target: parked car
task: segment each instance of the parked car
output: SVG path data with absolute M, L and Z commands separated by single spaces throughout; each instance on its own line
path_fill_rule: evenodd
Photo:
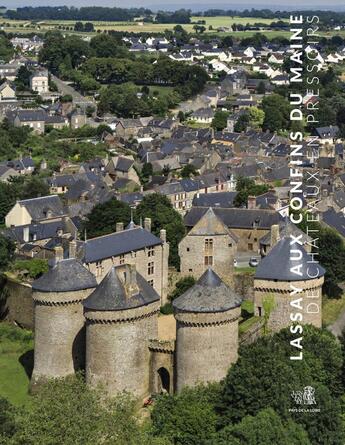
M 257 259 L 258 258 L 252 257 L 251 257 L 249 262 L 249 266 L 253 267 L 257 267 L 259 263 Z

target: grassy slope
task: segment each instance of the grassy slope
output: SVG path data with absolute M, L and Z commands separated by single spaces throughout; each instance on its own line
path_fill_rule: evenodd
M 6 397 L 13 405 L 20 406 L 27 403 L 29 399 L 28 390 L 29 378 L 22 363 L 24 359 L 26 364 L 28 364 L 27 356 L 31 355 L 26 353 L 33 349 L 33 343 L 26 331 L 23 331 L 19 328 L 14 327 L 6 323 L 2 322 L 0 325 L 0 397 Z M 21 335 L 25 332 L 25 336 Z
M 345 308 L 345 295 L 343 295 L 341 299 L 324 299 L 322 309 L 322 322 L 324 326 L 328 326 L 335 322 Z

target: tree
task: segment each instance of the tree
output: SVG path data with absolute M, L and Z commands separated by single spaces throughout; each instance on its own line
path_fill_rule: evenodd
M 181 171 L 181 177 L 184 178 L 188 178 L 192 175 L 195 176 L 199 174 L 196 168 L 193 164 L 186 164 Z
M 4 271 L 12 260 L 14 255 L 15 250 L 15 246 L 13 242 L 9 239 L 3 235 L 0 235 L 0 271 Z
M 288 100 L 281 96 L 277 94 L 272 94 L 272 95 L 264 97 L 262 103 L 262 108 L 265 114 L 265 118 L 263 124 L 263 130 L 269 130 L 275 132 L 288 129 L 290 124 L 290 106 Z
M 130 207 L 125 203 L 117 200 L 114 198 L 102 204 L 96 205 L 91 212 L 87 215 L 87 219 L 83 225 L 82 231 L 86 233 L 87 238 L 92 238 L 112 233 L 116 231 L 116 223 L 121 222 L 126 226 L 130 222 L 131 214 Z
M 37 176 L 31 176 L 28 180 L 24 181 L 23 185 L 20 191 L 20 199 L 29 199 L 43 196 L 47 196 L 50 193 L 48 183 L 43 179 Z
M 264 122 L 265 116 L 265 115 L 264 111 L 256 107 L 251 107 L 249 110 L 249 124 L 252 128 L 257 130 L 261 128 Z
M 311 443 L 317 443 L 322 436 L 322 444 L 329 445 L 341 444 L 343 440 L 340 413 L 339 395 L 341 391 L 342 357 L 341 347 L 333 335 L 327 331 L 318 329 L 313 326 L 304 326 L 303 343 L 305 353 L 302 361 L 290 361 L 291 348 L 290 344 L 291 334 L 289 329 L 285 329 L 275 335 L 260 338 L 256 343 L 240 349 L 240 360 L 230 369 L 225 381 L 219 411 L 221 415 L 221 422 L 224 426 L 230 423 L 236 423 L 248 415 L 256 415 L 263 409 L 270 407 L 284 419 L 290 419 L 301 425 L 307 431 Z M 309 385 L 315 387 L 315 396 L 320 413 L 316 416 L 311 416 L 307 413 L 296 413 L 290 410 L 294 405 L 291 392 Z
M 74 31 L 79 32 L 83 32 L 84 30 L 84 24 L 81 22 L 79 21 L 75 23 L 74 27 Z
M 30 78 L 32 74 L 32 72 L 24 65 L 19 68 L 16 79 L 15 80 L 16 87 L 20 90 L 24 90 L 29 88 L 30 84 Z
M 95 30 L 94 31 L 94 26 L 92 22 L 86 22 L 84 25 L 84 32 L 94 32 Z
M 13 438 L 13 443 L 20 445 L 89 445 L 93 444 L 140 445 L 170 445 L 163 439 L 155 438 L 139 426 L 135 413 L 135 404 L 129 396 L 120 394 L 115 399 L 109 399 L 102 389 L 92 389 L 86 385 L 81 376 L 73 376 L 63 379 L 49 380 L 32 399 L 29 407 L 21 411 L 17 417 L 17 430 Z
M 257 416 L 247 416 L 243 418 L 241 422 L 235 425 L 230 425 L 222 429 L 215 437 L 212 445 L 242 444 L 251 445 L 266 445 L 270 444 L 289 445 L 311 445 L 306 432 L 301 426 L 291 420 L 284 423 L 277 413 L 270 407 L 258 412 Z
M 220 131 L 227 127 L 227 119 L 229 115 L 229 113 L 224 111 L 216 111 L 211 125 L 215 130 Z
M 152 431 L 154 435 L 164 437 L 168 439 L 176 445 L 206 445 L 209 439 L 215 434 L 217 418 L 214 408 L 214 399 L 218 397 L 219 393 L 219 385 L 211 385 L 209 386 L 201 386 L 194 389 L 185 388 L 180 394 L 172 396 L 170 395 L 160 396 L 156 402 L 152 414 Z
M 264 193 L 268 192 L 269 188 L 268 186 L 263 184 L 257 185 L 253 179 L 239 176 L 236 181 L 236 191 L 238 192 L 234 200 L 234 207 L 243 207 L 247 205 L 249 196 L 258 196 Z
M 153 175 L 153 167 L 151 163 L 144 163 L 142 169 L 141 174 L 144 180 L 147 181 L 148 181 L 149 177 Z
M 192 276 L 187 276 L 183 278 L 182 278 L 176 283 L 174 291 L 169 295 L 169 300 L 172 301 L 180 296 L 193 286 L 196 282 L 195 278 Z
M 234 131 L 239 133 L 244 132 L 246 131 L 249 124 L 249 114 L 247 113 L 243 114 L 241 114 L 238 119 L 234 126 Z
M 152 224 L 152 232 L 158 236 L 161 229 L 165 229 L 167 233 L 167 239 L 170 244 L 169 264 L 178 268 L 179 264 L 178 245 L 185 234 L 185 229 L 181 215 L 173 208 L 171 203 L 166 196 L 155 193 L 146 196 L 138 206 L 135 213 L 137 221 L 140 217 L 143 219 L 147 217 L 151 218 Z
M 266 87 L 264 82 L 262 81 L 260 81 L 258 85 L 256 90 L 257 94 L 265 94 L 266 92 Z

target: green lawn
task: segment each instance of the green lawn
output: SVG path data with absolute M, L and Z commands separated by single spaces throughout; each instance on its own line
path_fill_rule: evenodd
M 239 331 L 240 335 L 245 333 L 253 326 L 263 318 L 258 316 L 254 316 L 246 320 L 239 324 Z
M 345 295 L 343 295 L 341 299 L 329 299 L 325 298 L 323 302 L 322 309 L 322 320 L 323 326 L 328 326 L 335 322 L 340 315 L 343 310 L 345 310 Z
M 248 266 L 246 267 L 235 267 L 235 269 L 234 269 L 236 273 L 248 273 L 252 274 L 255 273 L 256 269 L 252 267 Z
M 27 372 L 30 372 L 32 365 L 32 353 L 33 345 L 32 334 L 28 331 L 23 330 L 1 321 L 0 326 L 0 397 L 6 397 L 13 405 L 20 406 L 26 404 L 29 399 L 28 390 L 29 378 Z

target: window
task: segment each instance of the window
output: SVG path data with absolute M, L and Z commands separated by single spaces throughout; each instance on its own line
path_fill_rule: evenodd
M 193 272 L 193 269 L 189 269 L 189 272 Z
M 149 262 L 148 265 L 148 275 L 153 275 L 154 273 L 154 262 Z
M 205 249 L 206 255 L 208 252 L 212 253 L 213 251 L 213 239 L 211 238 L 206 238 L 205 241 Z
M 204 261 L 205 266 L 212 266 L 213 264 L 213 256 L 205 256 Z
M 147 252 L 148 257 L 153 257 L 155 252 L 154 249 L 154 247 L 150 247 Z
M 187 246 L 186 251 L 189 252 L 190 250 L 189 246 L 188 248 Z
M 121 256 L 120 254 L 119 263 L 121 265 L 125 263 L 125 256 L 123 253 Z
M 103 270 L 102 261 L 97 261 L 96 264 L 96 275 L 97 277 L 102 276 L 103 272 Z
M 153 288 L 154 286 L 154 280 L 148 280 L 148 282 L 147 280 L 148 284 L 152 286 Z
M 229 247 L 231 248 L 232 247 L 232 243 L 229 243 L 228 246 Z

